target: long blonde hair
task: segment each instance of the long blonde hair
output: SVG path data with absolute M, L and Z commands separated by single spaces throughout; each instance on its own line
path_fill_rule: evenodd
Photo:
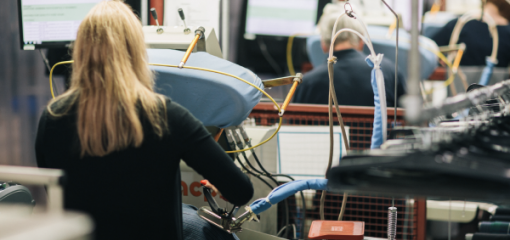
M 54 116 L 63 115 L 52 110 L 52 105 L 59 106 L 77 106 L 77 128 L 81 149 L 81 155 L 101 156 L 132 146 L 139 147 L 145 138 L 140 117 L 146 118 L 150 123 L 155 134 L 161 137 L 167 131 L 165 103 L 164 97 L 153 92 L 154 81 L 152 73 L 148 66 L 147 55 L 141 23 L 133 13 L 130 7 L 119 1 L 103 1 L 95 6 L 86 16 L 79 27 L 76 40 L 74 44 L 73 56 L 74 62 L 70 89 L 65 93 L 50 102 L 47 110 Z M 60 101 L 61 99 L 65 104 L 53 104 Z

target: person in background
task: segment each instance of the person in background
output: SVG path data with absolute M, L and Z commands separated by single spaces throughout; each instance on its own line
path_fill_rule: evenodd
M 181 159 L 210 182 L 232 203 L 239 206 L 246 204 L 252 197 L 254 189 L 249 179 L 233 162 L 199 121 L 180 105 L 153 91 L 154 78 L 149 68 L 141 23 L 128 6 L 120 1 L 103 1 L 96 5 L 86 16 L 79 27 L 72 55 L 74 61 L 70 89 L 50 102 L 41 117 L 36 138 L 36 159 L 39 167 L 63 169 L 66 174 L 64 197 L 65 208 L 90 214 L 95 224 L 95 239 L 183 239 L 183 223 L 181 199 L 181 183 L 179 166 Z
M 339 105 L 366 106 L 374 106 L 374 95 L 371 83 L 371 75 L 372 67 L 368 66 L 365 60 L 367 55 L 362 52 L 364 44 L 362 40 L 355 34 L 350 32 L 343 32 L 336 40 L 334 46 L 334 56 L 338 58 L 334 66 L 334 83 Z M 319 104 L 328 104 L 329 83 L 328 70 L 327 65 L 325 64 L 315 68 L 304 75 L 302 84 L 297 88 L 292 102 L 296 103 Z M 324 8 L 324 13 L 320 19 L 318 25 L 321 37 L 321 45 L 324 52 L 328 53 L 331 41 L 331 35 L 335 21 L 341 13 L 344 7 L 339 8 L 334 5 L 329 4 Z M 395 67 L 393 61 L 384 58 L 381 67 L 385 80 L 387 107 L 395 106 L 394 100 L 395 92 Z M 343 16 L 338 22 L 337 27 L 337 31 L 344 28 L 350 28 L 361 33 L 365 32 L 358 21 Z M 397 102 L 401 95 L 405 95 L 405 82 L 402 75 L 398 73 L 397 96 Z
M 460 63 L 461 66 L 486 66 L 486 58 L 491 55 L 493 45 L 493 41 L 487 24 L 478 20 L 474 20 L 466 23 L 461 32 L 457 43 L 466 43 L 466 49 Z M 510 2 L 506 0 L 487 0 L 484 10 L 484 14 L 490 15 L 494 20 L 496 22 L 499 36 L 498 59 L 497 67 L 502 67 L 507 68 L 510 64 L 510 27 L 509 23 L 510 19 Z M 451 36 L 458 19 L 454 19 L 448 23 L 434 36 L 431 38 L 440 46 L 444 46 L 449 45 Z

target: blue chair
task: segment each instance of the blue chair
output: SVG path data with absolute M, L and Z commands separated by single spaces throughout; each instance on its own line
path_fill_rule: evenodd
M 457 18 L 458 16 L 457 14 L 448 12 L 438 12 L 434 14 L 433 14 L 429 12 L 426 12 L 423 18 L 422 33 L 423 36 L 430 38 L 434 37 L 446 24 L 452 20 Z
M 29 189 L 24 186 L 14 183 L 12 183 L 0 182 L 0 203 L 3 204 L 7 203 L 8 204 L 22 204 L 27 205 L 32 207 L 36 204 Z
M 153 66 L 151 67 L 156 73 L 155 91 L 167 96 L 187 109 L 206 126 L 214 126 L 222 128 L 241 124 L 246 119 L 253 108 L 261 99 L 262 93 L 251 86 L 234 78 L 216 73 L 189 69 L 180 69 L 172 67 L 157 67 Z M 220 58 L 214 56 L 204 52 L 197 52 L 191 54 L 185 66 L 200 67 L 224 72 L 237 76 L 250 82 L 262 89 L 264 89 L 262 82 L 254 73 L 241 66 Z M 148 49 L 149 63 L 156 63 L 174 65 L 178 65 L 185 52 L 167 49 Z
M 395 42 L 396 32 L 393 33 L 392 38 L 387 38 L 388 27 L 378 26 L 368 26 L 367 28 L 373 44 L 375 52 L 384 54 L 384 58 L 393 61 L 395 60 Z M 399 70 L 406 78 L 408 75 L 408 55 L 410 48 L 410 34 L 401 28 L 399 31 Z M 307 51 L 312 65 L 315 66 L 326 64 L 327 54 L 322 51 L 320 43 L 320 36 L 315 35 L 307 38 Z M 433 73 L 437 66 L 438 60 L 436 55 L 423 47 L 420 47 L 421 61 L 421 78 L 426 79 Z M 433 41 L 428 38 L 421 36 L 420 39 L 420 44 L 428 48 L 437 50 L 437 46 Z M 368 55 L 370 53 L 366 45 L 363 52 Z

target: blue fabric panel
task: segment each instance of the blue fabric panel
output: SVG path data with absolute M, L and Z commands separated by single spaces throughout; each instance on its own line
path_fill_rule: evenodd
M 183 232 L 184 240 L 233 240 L 238 238 L 211 224 L 205 220 L 200 217 L 197 213 L 197 208 L 191 205 L 186 204 L 182 204 L 183 222 Z
M 374 114 L 373 133 L 371 141 L 371 149 L 375 149 L 380 147 L 380 146 L 383 142 L 383 132 L 382 134 L 383 129 L 382 122 L 381 107 L 378 88 L 376 80 L 376 69 L 373 69 L 371 73 L 371 83 L 374 94 L 374 106 L 375 104 Z M 370 67 L 374 67 L 374 65 L 370 59 L 366 57 L 366 62 Z
M 327 179 L 310 179 L 306 180 L 298 180 L 294 181 L 281 185 L 273 190 L 268 196 L 267 198 L 270 202 L 270 203 L 265 200 L 267 199 L 259 199 L 253 202 L 250 207 L 255 214 L 259 214 L 270 208 L 273 205 L 278 203 L 282 201 L 288 197 L 300 191 L 309 189 L 318 190 L 327 190 Z
M 494 63 L 488 58 L 486 61 L 487 64 L 482 73 L 481 78 L 479 84 L 485 86 L 487 86 L 492 76 L 493 70 L 493 69 L 496 64 Z
M 395 40 L 386 38 L 388 31 L 388 27 L 376 26 L 367 26 L 369 34 L 372 39 L 374 50 L 377 54 L 381 53 L 384 54 L 385 58 L 394 62 L 395 58 Z M 307 52 L 311 62 L 314 67 L 327 63 L 328 54 L 323 52 L 320 43 L 320 36 L 315 35 L 307 37 Z M 410 42 L 409 44 L 410 35 L 404 30 L 400 28 L 399 35 L 399 59 L 398 63 L 399 67 L 399 72 L 403 74 L 404 78 L 408 79 L 408 55 L 410 48 Z M 433 73 L 437 66 L 438 60 L 435 54 L 423 48 L 420 48 L 421 62 L 421 78 L 426 79 Z M 369 48 L 365 46 L 363 52 L 368 55 L 370 54 Z M 423 39 L 420 39 L 420 43 L 424 44 Z M 396 33 L 392 34 L 395 38 Z
M 321 46 L 321 37 L 318 35 L 312 35 L 307 38 L 306 45 L 308 56 L 313 67 L 316 67 L 322 65 L 327 64 L 327 62 L 328 54 L 324 53 Z
M 396 31 L 392 34 L 393 39 L 386 38 L 388 31 L 388 27 L 378 26 L 367 26 L 374 48 L 374 52 L 384 54 L 385 58 L 394 62 L 395 58 L 395 43 Z M 404 78 L 408 79 L 408 57 L 410 49 L 410 41 L 411 37 L 410 34 L 403 29 L 399 29 L 399 57 L 398 62 L 399 68 L 399 72 L 403 74 Z M 437 68 L 438 60 L 436 55 L 428 50 L 421 47 L 419 48 L 421 59 L 420 58 L 421 69 L 421 79 L 427 79 L 434 71 Z M 420 36 L 420 44 L 425 44 L 424 36 Z M 365 45 L 364 51 L 367 55 L 371 53 Z
M 234 78 L 216 73 L 202 71 L 190 69 L 180 69 L 172 67 L 160 67 L 150 66 L 156 73 L 155 91 L 167 96 L 187 109 L 206 126 L 216 126 L 222 128 L 241 124 L 247 117 L 253 108 L 260 100 L 262 93 L 251 86 Z M 246 80 L 264 90 L 262 81 L 252 72 L 245 68 L 223 59 L 211 55 L 205 52 L 197 52 L 191 54 L 185 66 L 200 67 L 225 72 Z M 148 49 L 149 62 L 163 64 L 178 65 L 185 52 L 175 50 L 165 49 Z
M 256 199 L 250 206 L 250 207 L 255 214 L 259 214 L 271 208 L 272 204 L 267 202 L 265 199 Z
M 422 35 L 426 37 L 431 38 L 437 34 L 445 25 L 444 23 L 423 23 L 423 28 Z

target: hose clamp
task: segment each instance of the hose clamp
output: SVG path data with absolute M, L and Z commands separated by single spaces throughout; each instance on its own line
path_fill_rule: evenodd
M 344 8 L 346 15 L 350 17 L 351 18 L 356 19 L 356 18 L 353 14 L 354 12 L 352 6 L 348 1 L 345 5 L 344 3 Z M 349 9 L 346 7 L 349 6 Z
M 205 28 L 201 26 L 199 27 L 195 30 L 195 35 L 200 35 L 199 39 L 202 39 L 204 36 L 205 32 Z
M 298 82 L 298 84 L 301 84 L 302 83 L 303 75 L 304 74 L 298 73 L 297 73 L 293 80 L 294 82 Z

